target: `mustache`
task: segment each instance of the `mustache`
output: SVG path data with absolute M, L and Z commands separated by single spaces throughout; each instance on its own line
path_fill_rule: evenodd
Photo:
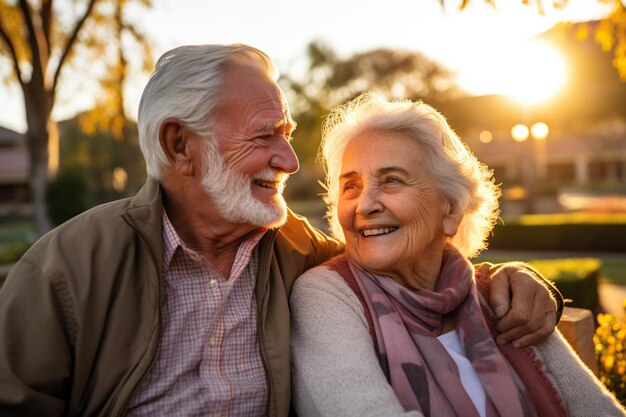
M 286 181 L 290 178 L 288 173 L 283 172 L 270 168 L 266 168 L 252 177 L 253 180 L 256 180 L 269 182 L 273 182 L 277 183 L 279 189 L 282 191 L 286 185 Z

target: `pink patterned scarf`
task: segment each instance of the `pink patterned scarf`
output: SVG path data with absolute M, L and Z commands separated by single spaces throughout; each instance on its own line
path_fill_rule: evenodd
M 492 311 L 478 295 L 472 266 L 455 248 L 448 246 L 444 253 L 442 268 L 435 291 L 413 290 L 400 284 L 389 278 L 367 272 L 348 260 L 350 268 L 356 279 L 373 319 L 381 366 L 405 410 L 419 410 L 426 416 L 446 417 L 451 416 L 478 417 L 478 412 L 462 385 L 456 364 L 434 334 L 442 325 L 444 317 L 449 314 L 454 317 L 458 334 L 467 357 L 473 365 L 485 389 L 487 400 L 487 417 L 518 417 L 538 415 L 527 389 L 499 350 L 484 319 L 481 304 L 485 311 Z

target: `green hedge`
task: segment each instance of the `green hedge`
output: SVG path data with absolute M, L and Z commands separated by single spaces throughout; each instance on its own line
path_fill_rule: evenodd
M 20 259 L 22 255 L 26 252 L 31 245 L 30 243 L 23 242 L 14 242 L 0 245 L 0 265 L 9 264 L 13 263 Z
M 566 300 L 571 300 L 567 305 L 573 307 L 588 309 L 598 313 L 600 305 L 598 289 L 598 281 L 600 277 L 602 265 L 601 260 L 594 258 L 565 258 L 561 259 L 550 259 L 532 260 L 527 263 L 536 268 L 545 277 L 554 283 Z
M 626 252 L 626 224 L 621 223 L 613 224 L 546 224 L 534 225 L 514 224 L 496 225 L 488 241 L 489 249 L 510 250 L 567 251 L 594 252 Z

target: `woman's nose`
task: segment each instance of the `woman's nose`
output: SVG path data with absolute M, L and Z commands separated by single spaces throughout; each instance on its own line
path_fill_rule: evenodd
M 380 191 L 377 187 L 371 186 L 365 186 L 359 196 L 356 209 L 356 213 L 360 215 L 369 215 L 384 210 L 380 200 Z

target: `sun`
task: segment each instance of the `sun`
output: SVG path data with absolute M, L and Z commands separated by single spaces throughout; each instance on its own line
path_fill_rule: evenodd
M 509 77 L 509 82 L 502 93 L 523 104 L 536 104 L 552 97 L 562 89 L 567 78 L 567 67 L 563 58 L 554 48 L 544 43 L 530 42 L 520 46 L 518 50 L 513 51 L 509 61 L 509 67 L 506 71 Z
M 473 66 L 468 66 L 460 81 L 470 91 L 485 91 L 492 94 L 503 94 L 524 105 L 538 104 L 553 97 L 564 87 L 568 72 L 566 62 L 560 53 L 551 45 L 534 40 L 525 40 L 520 42 L 503 45 L 490 54 L 476 57 Z

